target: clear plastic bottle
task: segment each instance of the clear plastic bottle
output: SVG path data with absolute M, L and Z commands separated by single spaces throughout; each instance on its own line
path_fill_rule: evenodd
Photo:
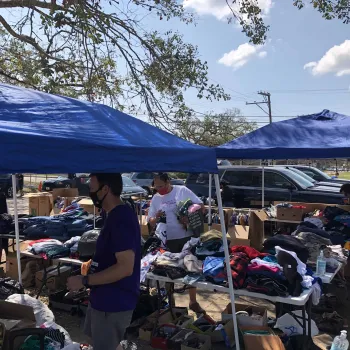
M 326 259 L 325 261 L 323 250 L 321 250 L 320 253 L 319 257 L 317 258 L 316 273 L 317 276 L 323 276 L 325 274 L 326 270 Z
M 347 331 L 343 330 L 340 335 L 335 337 L 332 344 L 331 349 L 332 350 L 348 350 L 349 346 L 349 342 L 347 339 Z

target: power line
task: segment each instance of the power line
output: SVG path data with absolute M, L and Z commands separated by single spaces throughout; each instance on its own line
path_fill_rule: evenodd
M 350 94 L 350 90 L 348 89 L 293 89 L 289 90 L 270 90 L 271 92 L 276 93 L 296 93 L 313 92 L 349 92 Z
M 257 106 L 267 114 L 268 114 L 269 118 L 269 122 L 271 125 L 272 121 L 272 117 L 271 104 L 271 97 L 270 93 L 261 91 L 257 93 L 264 97 L 264 101 L 260 102 L 255 102 L 257 101 L 250 103 L 246 102 L 246 105 L 251 105 L 253 104 Z M 267 112 L 259 105 L 261 104 L 267 104 L 268 108 L 268 112 Z

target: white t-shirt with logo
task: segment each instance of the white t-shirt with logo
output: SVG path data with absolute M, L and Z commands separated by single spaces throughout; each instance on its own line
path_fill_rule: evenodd
M 166 212 L 167 240 L 171 240 L 184 238 L 192 235 L 191 231 L 185 230 L 182 224 L 178 221 L 176 213 L 177 204 L 181 201 L 189 199 L 195 204 L 202 204 L 202 201 L 190 190 L 185 186 L 177 186 L 175 185 L 170 193 L 165 195 L 161 195 L 158 193 L 154 196 L 151 202 L 148 215 L 148 219 L 156 217 L 157 212 L 160 210 Z

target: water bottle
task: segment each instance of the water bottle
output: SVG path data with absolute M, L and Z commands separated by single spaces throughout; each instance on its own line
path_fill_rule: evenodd
M 321 249 L 320 254 L 317 260 L 316 271 L 316 275 L 319 276 L 323 276 L 325 274 L 326 270 L 326 261 L 324 257 L 323 250 L 322 251 Z
M 347 331 L 343 330 L 340 335 L 335 337 L 332 344 L 331 349 L 332 350 L 347 350 L 349 346 L 349 342 L 347 339 Z

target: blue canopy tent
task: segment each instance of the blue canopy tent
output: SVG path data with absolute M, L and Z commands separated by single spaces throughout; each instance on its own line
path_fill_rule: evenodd
M 290 159 L 321 158 L 348 158 L 350 155 L 350 117 L 326 110 L 324 110 L 320 113 L 303 116 L 270 124 L 250 133 L 231 141 L 216 148 L 216 153 L 218 158 L 240 159 Z
M 0 84 L 0 129 L 1 151 L 0 173 L 21 173 L 25 172 L 36 173 L 54 173 L 97 172 L 162 171 L 172 171 L 195 172 L 199 170 L 213 173 L 217 172 L 215 150 L 196 145 L 107 106 L 44 93 L 19 87 Z
M 137 171 L 141 172 L 164 171 L 199 172 L 213 173 L 218 194 L 219 208 L 232 306 L 235 300 L 226 234 L 224 215 L 220 195 L 220 188 L 215 150 L 196 145 L 107 106 L 44 93 L 10 85 L 0 84 L 0 129 L 1 151 L 0 173 L 29 173 L 122 172 Z M 14 198 L 16 238 L 19 280 L 21 279 L 18 218 L 15 175 L 12 176 Z M 238 339 L 238 329 L 234 311 L 233 320 L 236 339 Z M 239 342 L 236 340 L 236 349 L 239 350 Z

